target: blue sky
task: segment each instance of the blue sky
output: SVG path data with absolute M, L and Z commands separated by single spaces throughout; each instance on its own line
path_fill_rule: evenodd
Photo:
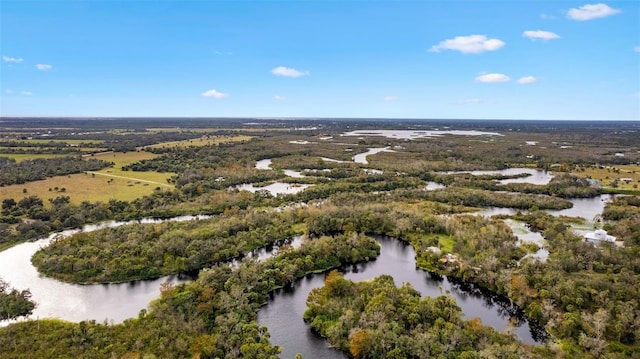
M 640 3 L 636 1 L 458 1 L 114 1 L 24 1 L 0 0 L 0 114 L 4 116 L 63 116 L 342 117 L 609 120 L 640 120 Z

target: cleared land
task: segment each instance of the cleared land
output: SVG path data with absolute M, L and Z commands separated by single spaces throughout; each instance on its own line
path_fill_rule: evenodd
M 238 142 L 247 141 L 253 137 L 248 136 L 240 135 L 238 136 L 207 136 L 199 138 L 180 141 L 176 141 L 160 143 L 145 147 L 152 148 L 181 148 L 193 146 L 200 147 L 198 146 L 215 145 L 222 143 Z
M 8 154 L 0 153 L 0 157 L 4 157 L 14 159 L 17 161 L 15 162 L 20 162 L 26 160 L 34 159 L 39 158 L 52 158 L 69 156 L 69 154 Z
M 111 199 L 127 200 L 128 201 L 153 193 L 156 187 L 169 188 L 169 187 L 156 185 L 130 179 L 110 177 L 98 175 L 84 174 L 85 173 L 65 176 L 57 176 L 43 180 L 26 183 L 24 184 L 0 187 L 0 198 L 13 198 L 17 201 L 25 197 L 32 195 L 36 195 L 44 200 L 45 206 L 49 205 L 48 199 L 52 199 L 58 196 L 70 196 L 70 201 L 74 204 L 78 204 L 84 201 L 96 202 L 97 201 L 106 202 Z M 25 188 L 27 193 L 22 193 Z M 54 188 L 58 188 L 57 192 Z
M 582 167 L 572 173 L 581 177 L 586 177 L 598 180 L 603 187 L 610 188 L 614 187 L 616 188 L 630 190 L 637 189 L 640 185 L 640 165 L 618 165 L 614 166 Z
M 114 178 L 121 177 L 132 180 L 139 181 L 149 181 L 161 184 L 166 187 L 174 187 L 167 183 L 167 179 L 174 175 L 173 173 L 145 172 L 123 171 L 122 167 L 139 161 L 158 157 L 158 155 L 147 152 L 129 152 L 125 153 L 115 152 L 106 152 L 108 153 L 97 154 L 92 158 L 100 159 L 106 161 L 113 162 L 114 166 L 110 168 L 106 168 L 95 173 L 108 176 L 113 176 Z
M 111 199 L 125 200 L 129 201 L 152 193 L 158 186 L 162 189 L 170 189 L 174 186 L 166 182 L 174 173 L 145 172 L 123 171 L 121 167 L 141 160 L 154 158 L 159 155 L 146 152 L 136 152 L 118 153 L 108 152 L 94 155 L 95 158 L 116 163 L 113 167 L 94 172 L 52 177 L 47 179 L 23 184 L 0 187 L 0 198 L 12 198 L 18 200 L 31 195 L 36 195 L 44 200 L 47 205 L 49 200 L 61 195 L 69 196 L 72 203 L 78 204 L 84 201 L 100 201 L 105 202 Z

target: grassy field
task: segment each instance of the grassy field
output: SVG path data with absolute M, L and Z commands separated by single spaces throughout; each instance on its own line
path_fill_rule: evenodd
M 18 162 L 38 158 L 51 158 L 69 156 L 69 154 L 6 154 L 0 153 L 0 157 L 4 157 L 14 159 Z
M 173 173 L 144 172 L 122 171 L 121 167 L 144 159 L 150 159 L 158 156 L 147 152 L 128 152 L 126 153 L 105 153 L 93 156 L 94 158 L 115 163 L 114 167 L 104 169 L 99 171 L 73 175 L 52 177 L 47 179 L 23 184 L 0 187 L 0 199 L 11 198 L 18 200 L 30 195 L 37 195 L 48 204 L 48 199 L 63 195 L 69 196 L 72 203 L 77 204 L 83 201 L 108 201 L 109 199 L 132 200 L 152 193 L 157 186 L 163 189 L 170 189 L 174 187 L 165 180 L 171 177 Z M 61 188 L 65 188 L 63 193 Z M 22 192 L 26 189 L 26 193 Z
M 249 136 L 244 136 L 241 135 L 237 136 L 211 136 L 194 139 L 179 141 L 167 142 L 155 144 L 147 147 L 150 148 L 181 148 L 185 147 L 194 146 L 216 145 L 221 143 L 225 143 L 247 141 L 252 138 Z
M 139 181 L 146 181 L 154 186 L 173 187 L 167 183 L 167 179 L 174 175 L 173 173 L 145 172 L 123 171 L 122 167 L 142 160 L 156 158 L 158 155 L 147 152 L 131 152 L 123 153 L 117 152 L 113 153 L 96 154 L 93 158 L 115 163 L 114 166 L 110 168 L 106 168 L 95 172 L 96 175 L 107 176 L 114 178 L 124 178 Z
M 572 173 L 581 177 L 588 177 L 599 180 L 603 187 L 607 188 L 611 188 L 613 183 L 617 178 L 617 188 L 629 190 L 640 188 L 640 166 L 636 165 L 617 165 L 615 166 L 603 166 L 594 168 L 590 167 L 582 167 Z M 623 178 L 632 180 L 628 183 L 622 180 Z
M 169 187 L 163 186 L 127 179 L 88 174 L 76 174 L 67 176 L 58 176 L 38 181 L 31 182 L 19 185 L 0 187 L 0 199 L 13 198 L 17 201 L 25 197 L 32 195 L 36 195 L 44 200 L 46 205 L 49 205 L 48 199 L 52 199 L 58 196 L 63 195 L 69 196 L 72 203 L 78 204 L 84 201 L 100 201 L 105 202 L 111 199 L 128 200 L 132 200 L 152 193 L 156 187 L 160 187 L 164 189 Z M 23 193 L 23 189 L 27 189 L 26 193 Z M 58 191 L 54 190 L 57 186 Z

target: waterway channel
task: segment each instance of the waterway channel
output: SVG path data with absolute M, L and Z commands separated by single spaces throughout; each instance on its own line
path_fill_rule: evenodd
M 396 239 L 385 237 L 375 237 L 381 247 L 381 255 L 373 261 L 344 267 L 345 278 L 355 281 L 364 281 L 385 274 L 393 276 L 395 282 L 398 287 L 404 283 L 409 283 L 424 296 L 433 297 L 446 294 L 451 295 L 463 311 L 465 318 L 479 317 L 485 325 L 489 325 L 500 331 L 511 331 L 524 343 L 534 344 L 542 340 L 544 334 L 539 327 L 529 325 L 524 315 L 504 299 L 480 290 L 471 284 L 455 283 L 446 278 L 416 268 L 414 248 Z M 312 331 L 302 318 L 306 307 L 306 300 L 311 289 L 324 286 L 325 273 L 310 275 L 297 281 L 293 287 L 278 290 L 272 294 L 267 305 L 262 308 L 258 314 L 258 323 L 267 327 L 271 336 L 271 342 L 283 347 L 282 358 L 293 358 L 299 352 L 306 358 L 328 359 L 347 357 L 343 353 L 327 347 L 327 342 Z
M 52 317 L 76 322 L 89 319 L 117 323 L 129 318 L 137 316 L 140 310 L 146 308 L 149 302 L 159 296 L 160 285 L 167 281 L 176 284 L 194 279 L 185 275 L 174 275 L 152 280 L 115 284 L 81 285 L 65 283 L 40 275 L 30 262 L 31 256 L 40 248 L 46 246 L 58 236 L 67 236 L 81 231 L 76 229 L 54 234 L 36 241 L 24 243 L 0 252 L 0 276 L 17 289 L 30 289 L 37 306 L 31 318 L 35 319 Z M 397 285 L 408 282 L 423 295 L 434 296 L 449 293 L 462 309 L 466 318 L 480 317 L 483 323 L 490 325 L 500 331 L 511 331 L 524 343 L 535 343 L 541 338 L 539 328 L 531 328 L 522 314 L 507 301 L 463 283 L 455 283 L 445 278 L 415 268 L 415 253 L 413 248 L 396 239 L 381 237 L 377 239 L 382 247 L 381 256 L 374 261 L 343 268 L 347 278 L 358 281 L 372 278 L 384 274 L 393 275 Z M 324 281 L 324 274 L 316 274 L 299 280 L 293 287 L 279 290 L 272 294 L 268 304 L 259 311 L 259 323 L 268 327 L 273 343 L 283 346 L 283 358 L 289 358 L 300 352 L 309 358 L 345 358 L 344 354 L 328 348 L 325 340 L 312 333 L 309 328 L 301 319 L 306 306 L 306 299 L 311 289 L 322 286 Z M 572 200 L 574 208 L 550 213 L 579 216 L 589 221 L 597 214 L 603 213 L 604 204 L 614 196 L 605 195 L 594 198 Z M 89 231 L 135 223 L 158 223 L 164 220 L 145 219 L 129 222 L 114 221 L 82 227 L 82 231 Z M 178 221 L 205 219 L 206 216 L 183 216 L 167 220 Z M 259 167 L 270 170 L 270 160 L 265 160 Z M 271 254 L 264 250 L 256 256 L 264 259 Z M 542 182 L 549 178 L 540 176 Z

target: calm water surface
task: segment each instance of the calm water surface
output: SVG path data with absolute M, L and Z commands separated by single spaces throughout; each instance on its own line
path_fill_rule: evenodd
M 376 154 L 382 152 L 396 152 L 394 151 L 389 149 L 389 147 L 386 147 L 382 148 L 371 148 L 366 152 L 354 155 L 352 160 L 356 163 L 364 164 L 368 164 L 367 157 L 367 156 Z
M 436 137 L 444 135 L 479 136 L 504 136 L 498 133 L 478 131 L 474 130 L 357 130 L 344 133 L 342 136 L 381 136 L 389 138 L 402 139 L 408 139 L 406 140 L 421 138 L 432 137 Z
M 415 268 L 415 253 L 412 247 L 392 238 L 378 237 L 378 241 L 381 246 L 381 253 L 377 260 L 344 268 L 346 278 L 356 281 L 366 280 L 385 274 L 393 276 L 397 286 L 405 282 L 409 283 L 424 296 L 437 296 L 449 292 L 461 308 L 466 318 L 479 317 L 485 325 L 490 325 L 499 331 L 511 330 L 524 343 L 536 343 L 535 337 L 541 332 L 537 328 L 531 329 L 523 315 L 507 302 L 464 283 L 454 283 L 445 278 Z M 311 289 L 323 286 L 325 274 L 315 274 L 299 280 L 293 288 L 282 289 L 273 293 L 267 305 L 262 308 L 258 315 L 259 323 L 268 327 L 272 342 L 283 347 L 282 358 L 293 358 L 298 352 L 306 358 L 347 358 L 342 353 L 327 347 L 327 342 L 312 332 L 302 319 L 306 306 L 306 299 Z
M 141 309 L 146 308 L 149 302 L 159 296 L 159 289 L 161 284 L 168 281 L 176 284 L 191 280 L 190 276 L 178 275 L 164 277 L 154 280 L 138 281 L 116 284 L 81 285 L 65 283 L 39 274 L 30 261 L 34 253 L 41 248 L 49 245 L 51 241 L 58 237 L 66 237 L 81 231 L 76 229 L 53 234 L 37 241 L 24 243 L 0 252 L 0 276 L 16 289 L 30 289 L 33 300 L 38 304 L 30 318 L 57 318 L 77 322 L 88 319 L 99 321 L 107 320 L 111 322 L 120 322 L 128 318 L 136 317 Z M 110 221 L 95 225 L 83 226 L 82 231 L 87 232 L 105 228 L 111 228 L 134 223 L 159 223 L 164 220 L 146 219 L 142 220 L 126 222 L 118 221 Z M 174 221 L 184 221 L 209 218 L 205 216 L 183 216 L 170 219 Z

